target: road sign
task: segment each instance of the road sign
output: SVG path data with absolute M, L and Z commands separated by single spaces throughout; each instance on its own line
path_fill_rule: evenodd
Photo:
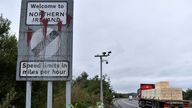
M 73 0 L 48 0 L 44 1 L 40 0 L 22 0 L 21 14 L 20 21 L 20 26 L 19 39 L 18 50 L 17 71 L 17 75 L 16 79 L 25 81 L 27 80 L 31 81 L 36 80 L 40 80 L 38 81 L 45 80 L 51 81 L 58 80 L 72 80 L 72 55 L 73 33 Z
M 49 24 L 57 24 L 60 19 L 63 23 L 64 24 L 66 24 L 67 14 L 67 2 L 62 1 L 52 2 L 39 2 L 35 1 L 33 2 L 28 2 L 27 5 L 27 19 L 26 23 L 29 25 L 39 25 L 41 22 L 40 18 L 41 16 L 41 12 L 39 11 L 43 11 L 45 12 L 44 15 L 45 13 L 45 18 L 47 18 L 49 22 Z
M 54 61 L 56 62 L 50 61 L 28 61 L 24 62 L 26 61 L 21 61 L 20 68 L 20 77 L 39 77 L 46 76 L 51 77 L 64 76 L 68 76 L 68 62 L 60 61 Z

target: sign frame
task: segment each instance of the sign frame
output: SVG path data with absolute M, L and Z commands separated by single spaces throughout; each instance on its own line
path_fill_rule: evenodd
M 40 0 L 22 0 L 21 8 L 20 21 L 19 37 L 18 44 L 18 52 L 17 65 L 16 80 L 19 81 L 68 81 L 72 80 L 72 71 L 73 41 L 73 0 L 48 0 L 44 1 Z M 32 3 L 34 2 L 47 3 L 45 2 L 52 3 L 66 3 L 66 11 L 67 9 L 66 16 L 66 25 L 65 23 L 61 23 L 59 29 L 59 22 L 56 24 L 51 24 L 47 23 L 47 25 L 44 25 L 44 23 L 36 24 L 27 24 L 27 13 L 28 3 Z M 20 65 L 22 61 L 64 61 L 68 62 L 68 76 L 52 76 L 46 77 L 48 76 L 43 76 L 37 77 L 39 76 L 31 77 L 26 77 L 20 76 Z M 37 51 L 39 50 L 36 50 L 36 54 L 32 48 L 33 48 L 32 42 L 33 44 L 37 38 L 35 38 L 34 34 L 39 31 L 41 30 L 41 29 L 46 31 L 44 34 L 44 31 L 42 37 L 44 36 L 45 37 L 49 36 L 50 38 L 48 39 L 52 39 L 54 40 L 49 40 L 41 41 L 41 43 L 47 43 L 45 44 L 47 48 L 47 49 L 43 47 L 41 52 L 44 52 L 45 56 L 41 55 L 44 54 Z M 57 51 L 52 55 L 50 56 L 48 51 L 50 51 L 55 48 L 49 49 L 48 48 L 55 47 L 55 43 L 59 43 Z M 54 34 L 56 31 L 58 35 L 54 36 L 54 38 L 52 38 L 50 34 Z M 35 43 L 35 45 L 39 45 L 40 43 Z M 53 42 L 53 45 L 49 43 L 49 42 Z M 60 42 L 54 42 L 57 41 L 60 40 Z M 34 47 L 34 48 L 38 48 L 39 47 Z M 43 18 L 46 19 L 46 17 Z M 48 38 L 43 38 L 46 39 Z

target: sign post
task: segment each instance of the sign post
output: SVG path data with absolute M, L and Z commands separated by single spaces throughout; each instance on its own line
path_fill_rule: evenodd
M 71 100 L 71 81 L 66 81 L 66 108 L 70 108 Z
M 26 99 L 26 108 L 30 108 L 31 94 L 32 81 L 48 81 L 48 86 L 47 107 L 52 108 L 52 81 L 66 81 L 66 90 L 71 90 L 71 84 L 70 82 L 72 78 L 72 63 L 73 29 L 73 0 L 45 0 L 47 1 L 39 0 L 22 0 L 20 22 L 20 27 L 18 49 L 18 55 L 17 66 L 16 81 L 27 81 Z M 70 105 L 71 99 L 70 95 L 71 91 L 67 91 L 65 96 L 68 96 L 66 100 Z
M 31 108 L 31 94 L 32 86 L 32 82 L 31 81 L 27 81 L 26 84 L 26 108 Z
M 52 81 L 48 81 L 48 85 L 47 92 L 48 96 L 47 94 L 47 108 L 52 108 Z

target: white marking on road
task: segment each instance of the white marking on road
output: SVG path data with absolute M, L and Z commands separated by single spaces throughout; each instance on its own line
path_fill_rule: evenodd
M 127 100 L 123 100 L 122 102 L 128 105 L 139 108 L 138 105 L 136 105 L 126 101 Z

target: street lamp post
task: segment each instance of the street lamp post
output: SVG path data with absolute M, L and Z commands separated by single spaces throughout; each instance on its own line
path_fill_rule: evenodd
M 103 80 L 102 69 L 102 62 L 106 62 L 107 65 L 108 63 L 108 61 L 107 60 L 103 60 L 103 57 L 107 57 L 110 56 L 111 52 L 111 51 L 107 52 L 103 52 L 100 56 L 99 54 L 95 55 L 95 57 L 99 57 L 100 59 L 100 97 L 101 107 L 104 108 L 103 95 L 103 83 L 102 78 Z

